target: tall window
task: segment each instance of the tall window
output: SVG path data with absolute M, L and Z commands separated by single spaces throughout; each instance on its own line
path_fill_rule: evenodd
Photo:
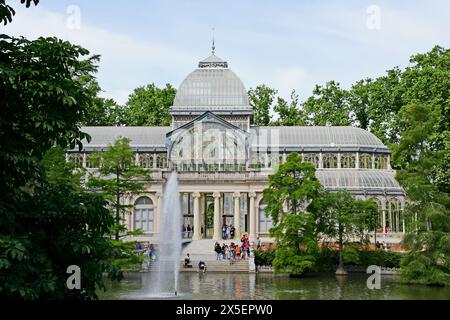
M 338 167 L 338 163 L 337 154 L 331 153 L 324 153 L 322 157 L 323 161 L 323 168 L 336 168 Z
M 381 202 L 379 199 L 375 198 L 370 198 L 369 200 L 373 201 L 377 204 L 378 208 L 378 214 L 377 225 L 377 229 L 383 226 L 383 218 L 382 216 L 383 212 Z
M 356 158 L 355 153 L 341 153 L 341 168 L 355 168 L 356 160 Z
M 145 232 L 153 232 L 154 228 L 153 221 L 154 223 L 153 207 L 153 203 L 151 199 L 147 197 L 141 197 L 136 200 L 135 204 L 134 213 L 134 230 L 139 229 L 143 230 Z
M 401 212 L 401 205 L 399 200 L 395 198 L 389 200 L 389 206 L 388 204 L 389 212 L 389 220 L 390 224 L 389 226 L 391 231 L 394 232 L 402 232 L 403 230 L 403 224 Z
M 387 155 L 382 154 L 378 154 L 376 155 L 375 156 L 375 168 L 378 169 L 387 169 Z
M 147 153 L 141 153 L 140 152 L 139 157 L 140 166 L 144 168 L 153 168 L 153 154 Z
M 262 234 L 268 234 L 271 227 L 272 229 L 273 225 L 272 219 L 270 216 L 266 217 L 265 210 L 266 205 L 262 200 L 259 206 L 259 233 Z
M 70 153 L 68 154 L 68 158 L 70 161 L 74 161 L 77 165 L 82 166 L 83 166 L 83 159 L 84 155 L 81 153 Z
M 359 157 L 359 167 L 363 169 L 368 169 L 372 168 L 372 158 L 371 154 L 365 153 L 361 153 Z
M 315 153 L 305 153 L 304 155 L 303 162 L 308 162 L 313 163 L 316 168 L 320 167 L 319 166 L 319 154 Z
M 160 168 L 166 168 L 167 166 L 167 155 L 165 154 L 161 154 L 157 155 L 157 167 Z

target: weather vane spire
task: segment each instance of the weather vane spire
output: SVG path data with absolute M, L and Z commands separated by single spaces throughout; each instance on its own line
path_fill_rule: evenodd
M 214 26 L 212 29 L 212 53 L 214 56 L 215 52 L 215 46 L 214 31 Z

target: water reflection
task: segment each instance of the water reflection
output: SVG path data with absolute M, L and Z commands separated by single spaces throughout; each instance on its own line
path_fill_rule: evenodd
M 270 274 L 245 274 L 184 272 L 180 274 L 179 285 L 179 296 L 166 298 L 203 300 L 210 299 L 219 300 L 260 299 L 304 300 L 341 299 L 360 299 L 364 300 L 373 299 L 450 299 L 450 288 L 442 288 L 413 285 L 403 285 L 396 282 L 394 276 L 381 276 L 381 290 L 371 290 L 366 287 L 367 276 L 363 274 L 343 276 L 328 275 L 310 276 L 302 278 L 292 278 Z M 107 282 L 108 292 L 99 292 L 100 299 L 150 299 L 157 298 L 148 295 L 149 289 L 152 285 L 149 273 L 129 273 L 122 282 Z

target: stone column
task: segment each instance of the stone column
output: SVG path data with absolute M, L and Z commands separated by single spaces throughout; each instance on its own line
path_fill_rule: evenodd
M 256 239 L 256 221 L 255 203 L 256 193 L 254 192 L 250 192 L 249 195 L 250 206 L 249 207 L 250 213 L 249 211 L 250 218 L 250 222 L 249 231 L 250 229 L 249 240 L 251 241 L 255 241 Z
M 156 168 L 157 166 L 156 155 L 154 152 L 152 155 L 153 158 L 152 159 L 153 163 L 152 164 L 153 167 L 151 168 Z
M 193 194 L 194 208 L 193 206 L 194 214 L 194 231 L 192 240 L 200 240 L 201 238 L 201 225 L 200 208 L 199 203 L 201 194 L 198 192 L 194 192 Z
M 359 152 L 356 152 L 355 163 L 355 168 L 358 169 L 359 169 Z
M 221 238 L 221 224 L 220 205 L 220 199 L 221 195 L 220 192 L 215 192 L 213 193 L 214 201 L 214 229 L 213 240 L 220 240 Z
M 137 151 L 135 154 L 135 165 L 138 166 L 139 166 L 139 154 Z
M 240 232 L 241 234 L 240 227 L 240 192 L 234 192 L 233 196 L 234 198 L 234 218 L 235 236 L 235 240 L 240 240 Z
M 371 169 L 375 169 L 375 154 L 372 153 L 371 160 Z
M 159 233 L 159 222 L 162 217 L 163 212 L 162 211 L 162 198 L 163 196 L 161 192 L 157 192 L 156 194 L 157 198 L 157 210 L 154 210 L 158 213 L 154 215 L 154 233 Z

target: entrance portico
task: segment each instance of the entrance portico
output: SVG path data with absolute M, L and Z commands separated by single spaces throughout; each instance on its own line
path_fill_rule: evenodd
M 240 240 L 243 233 L 248 233 L 250 240 L 256 240 L 256 214 L 255 207 L 256 191 L 240 190 L 232 192 L 226 190 L 203 189 L 190 192 L 184 189 L 180 190 L 182 202 L 182 211 L 184 214 L 184 226 L 190 225 L 191 220 L 193 229 L 192 240 L 199 240 L 205 238 L 211 238 L 214 240 L 222 240 L 222 224 L 234 225 L 235 229 L 234 240 Z M 212 228 L 207 224 L 211 219 L 213 223 Z M 213 213 L 213 217 L 208 216 Z M 213 207 L 213 211 L 209 210 Z

